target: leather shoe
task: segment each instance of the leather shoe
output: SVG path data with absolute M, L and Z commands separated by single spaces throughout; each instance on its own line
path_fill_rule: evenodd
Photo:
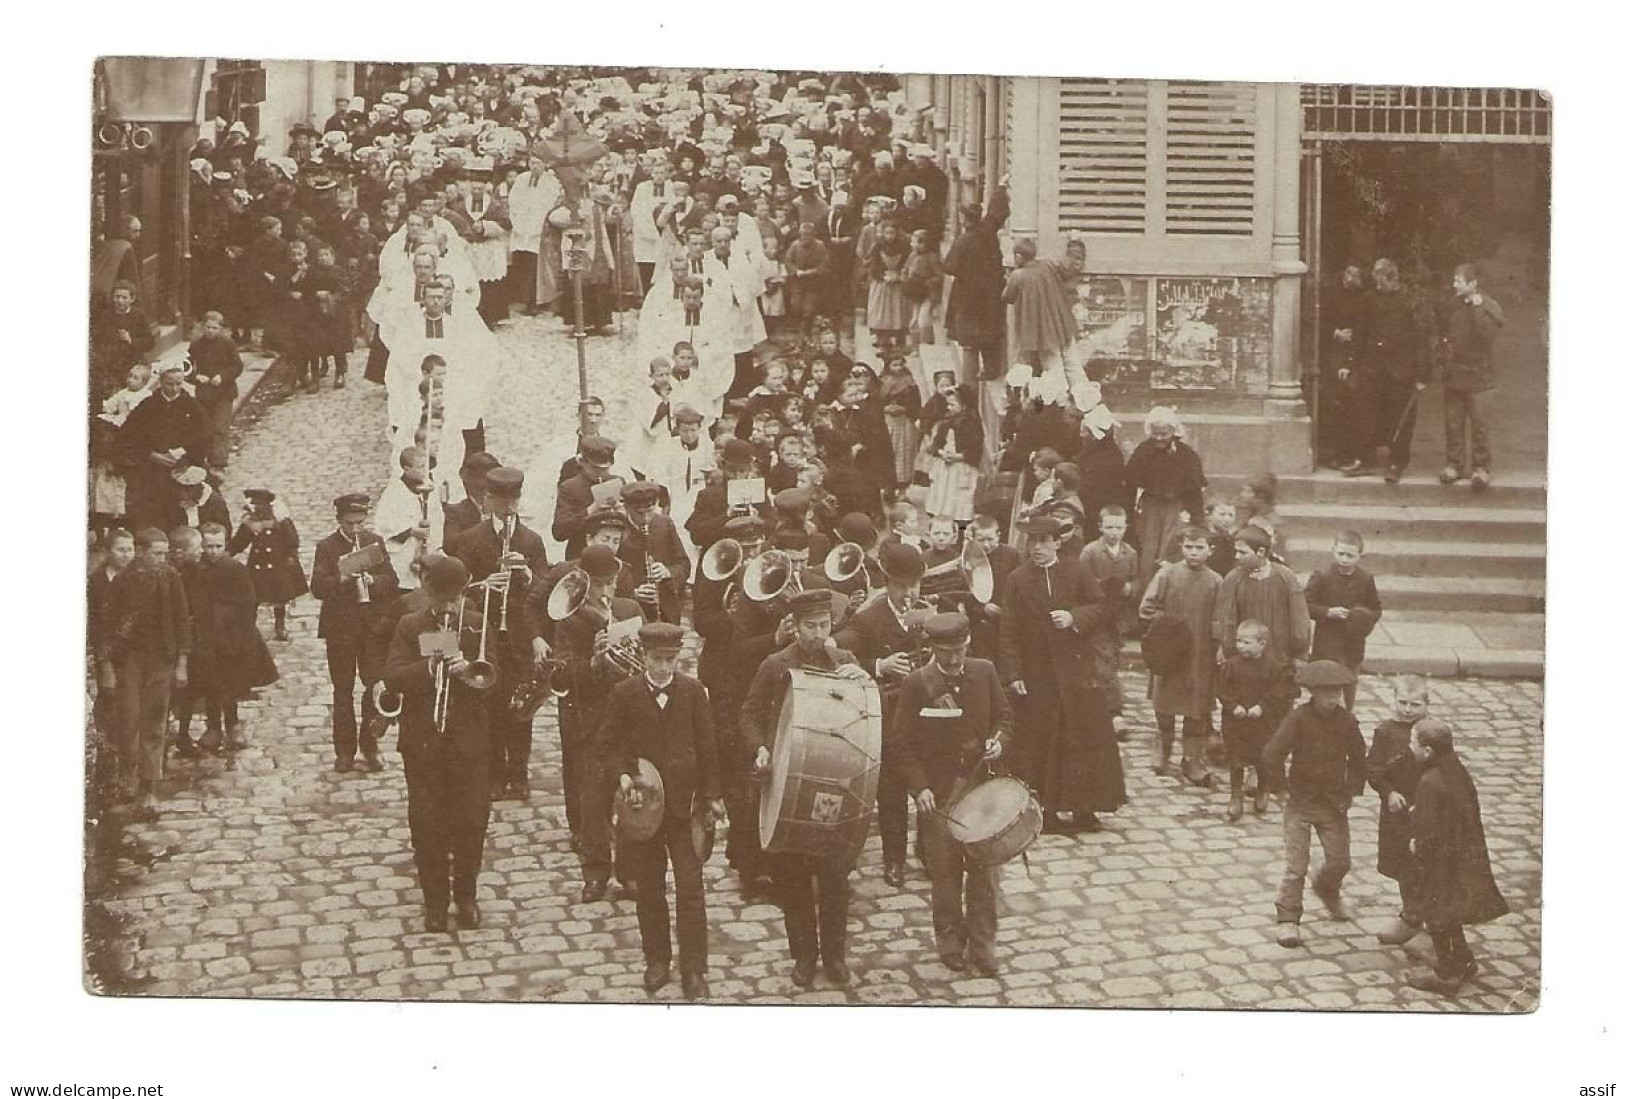
M 585 904 L 595 903 L 604 899 L 607 892 L 606 882 L 588 882 L 583 885 L 581 893 L 580 903 Z
M 681 982 L 683 997 L 691 1001 L 705 999 L 711 996 L 707 980 L 704 974 L 693 972 L 686 972 L 681 975 Z
M 839 987 L 846 987 L 850 982 L 851 978 L 850 973 L 845 963 L 841 961 L 825 961 L 823 968 L 826 976 L 832 985 Z
M 1073 824 L 1077 831 L 1088 833 L 1098 833 L 1104 830 L 1104 825 L 1094 813 L 1082 813 L 1075 816 Z
M 1452 980 L 1441 977 L 1435 971 L 1427 969 L 1414 969 L 1407 972 L 1405 976 L 1406 983 L 1411 987 L 1422 991 L 1436 993 L 1449 997 L 1453 997 L 1458 994 L 1462 983 L 1460 979 Z
M 335 763 L 335 771 L 342 773 L 347 773 L 352 772 L 355 768 L 355 762 L 353 758 L 340 758 Z
M 964 972 L 968 966 L 965 956 L 960 953 L 946 953 L 940 955 L 940 959 L 947 968 L 956 972 Z
M 1279 946 L 1290 948 L 1295 948 L 1302 945 L 1302 941 L 1298 923 L 1280 923 L 1278 927 L 1276 939 Z
M 617 893 L 620 898 L 635 902 L 637 899 L 637 891 L 636 882 L 617 882 Z
M 987 978 L 997 977 L 999 973 L 999 968 L 996 962 L 989 958 L 977 957 L 970 962 L 970 970 L 975 976 Z
M 810 961 L 797 961 L 792 969 L 791 980 L 797 986 L 804 989 L 811 988 L 814 982 L 815 974 L 815 964 Z
M 239 722 L 231 726 L 227 738 L 227 745 L 233 750 L 241 750 L 250 746 L 244 730 L 243 724 Z
M 531 797 L 531 789 L 528 778 L 517 778 L 509 785 L 510 797 L 514 800 L 526 801 Z
M 1042 831 L 1049 834 L 1074 835 L 1082 830 L 1075 818 L 1070 820 L 1063 820 L 1056 814 L 1047 812 L 1044 816 Z
M 670 963 L 661 961 L 647 963 L 642 981 L 648 994 L 653 995 L 668 983 L 670 978 Z
M 219 751 L 223 743 L 222 735 L 219 729 L 210 728 L 197 742 L 196 747 L 203 752 L 215 753 Z
M 890 886 L 897 888 L 902 888 L 906 880 L 906 867 L 904 862 L 896 861 L 887 864 L 883 874 L 884 881 Z
M 192 740 L 189 736 L 182 735 L 176 738 L 175 750 L 178 757 L 185 759 L 197 759 L 201 753 L 198 743 Z
M 363 770 L 374 773 L 379 772 L 383 769 L 383 764 L 381 758 L 375 753 L 366 753 L 363 757 L 362 761 L 360 765 Z
M 1385 472 L 1384 479 L 1387 484 L 1399 484 L 1404 471 L 1398 465 L 1390 465 Z
M 466 930 L 477 930 L 481 924 L 481 915 L 477 903 L 473 901 L 461 902 L 456 905 L 456 920 L 458 928 Z
M 449 930 L 448 913 L 443 909 L 432 909 L 425 912 L 424 923 L 425 931 L 431 933 L 444 933 Z

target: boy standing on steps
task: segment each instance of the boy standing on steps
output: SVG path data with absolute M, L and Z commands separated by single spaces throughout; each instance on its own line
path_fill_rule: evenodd
M 1352 711 L 1367 638 L 1382 616 L 1381 602 L 1374 579 L 1359 563 L 1364 551 L 1363 537 L 1355 530 L 1344 530 L 1333 539 L 1333 567 L 1315 571 L 1306 585 L 1305 599 L 1314 630 L 1309 659 L 1331 659 L 1349 670 L 1354 678 L 1344 694 L 1344 706 Z
M 1342 706 L 1343 691 L 1353 676 L 1335 661 L 1321 660 L 1310 663 L 1298 678 L 1299 685 L 1310 691 L 1311 700 L 1292 711 L 1263 751 L 1263 763 L 1275 782 L 1290 760 L 1285 780 L 1288 796 L 1283 822 L 1286 864 L 1276 901 L 1278 929 L 1277 942 L 1284 947 L 1299 947 L 1303 889 L 1309 866 L 1311 828 L 1318 835 L 1325 860 L 1312 886 L 1334 921 L 1345 922 L 1351 918 L 1339 898 L 1341 885 L 1351 867 L 1348 809 L 1366 784 L 1366 747 L 1354 716 Z

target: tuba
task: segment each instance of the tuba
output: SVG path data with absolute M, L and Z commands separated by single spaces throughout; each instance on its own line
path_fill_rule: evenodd
M 707 579 L 716 582 L 725 582 L 732 578 L 745 563 L 745 554 L 741 542 L 731 538 L 722 538 L 710 546 L 702 557 L 700 566 L 702 575 Z
M 750 561 L 744 572 L 742 588 L 746 596 L 756 602 L 765 603 L 796 594 L 802 590 L 798 569 L 788 554 L 781 550 L 769 549 Z

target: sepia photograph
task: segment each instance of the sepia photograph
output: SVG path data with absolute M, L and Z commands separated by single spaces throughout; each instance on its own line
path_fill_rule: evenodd
M 83 986 L 95 996 L 1510 1013 L 1541 1003 L 1551 97 L 1537 88 L 691 67 L 104 55 L 91 75 Z

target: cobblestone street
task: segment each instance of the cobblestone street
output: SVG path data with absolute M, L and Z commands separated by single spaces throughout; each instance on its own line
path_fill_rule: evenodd
M 1539 989 L 1543 686 L 1525 681 L 1450 679 L 1433 684 L 1433 712 L 1455 724 L 1458 748 L 1478 783 L 1491 853 L 1512 914 L 1468 933 L 1483 970 L 1454 1003 L 1406 988 L 1401 975 L 1416 959 L 1376 943 L 1376 928 L 1397 910 L 1397 887 L 1375 873 L 1377 798 L 1368 791 L 1353 810 L 1355 868 L 1344 892 L 1356 921 L 1332 924 L 1310 897 L 1301 950 L 1275 945 L 1272 902 L 1282 862 L 1279 806 L 1236 825 L 1225 823 L 1226 792 L 1196 790 L 1150 772 L 1153 732 L 1143 675 L 1130 672 L 1125 685 L 1133 736 L 1123 747 L 1131 801 L 1098 836 L 1042 836 L 1029 858 L 1005 868 L 999 979 L 964 979 L 939 963 L 932 945 L 927 880 L 916 862 L 903 892 L 885 886 L 874 836 L 854 877 L 850 947 L 853 987 L 796 991 L 779 909 L 743 903 L 719 848 L 707 867 L 713 1000 L 728 1002 L 1312 1009 L 1530 1011 Z M 426 936 L 407 834 L 404 779 L 391 737 L 382 774 L 333 772 L 327 678 L 314 598 L 294 605 L 291 643 L 272 644 L 282 679 L 244 709 L 251 744 L 230 771 L 221 760 L 173 761 L 158 823 L 128 826 L 114 894 L 103 899 L 124 930 L 110 952 L 121 986 L 157 995 L 604 1001 L 645 1001 L 635 913 L 628 900 L 574 904 L 581 881 L 564 822 L 555 710 L 550 703 L 536 720 L 532 801 L 495 804 L 480 895 L 486 926 L 476 932 Z M 237 437 L 226 490 L 235 513 L 244 487 L 270 487 L 286 500 L 299 527 L 307 572 L 315 543 L 333 528 L 330 500 L 343 491 L 377 492 L 387 477 L 383 389 L 358 380 L 345 390 L 292 396 L 267 406 Z M 516 319 L 496 331 L 505 358 L 488 445 L 506 464 L 526 468 L 545 442 L 575 430 L 576 349 L 554 317 Z M 628 332 L 589 343 L 595 390 L 608 401 L 611 426 L 622 422 L 625 396 L 643 377 Z M 1368 677 L 1358 714 L 1365 737 L 1386 712 L 1386 691 Z

